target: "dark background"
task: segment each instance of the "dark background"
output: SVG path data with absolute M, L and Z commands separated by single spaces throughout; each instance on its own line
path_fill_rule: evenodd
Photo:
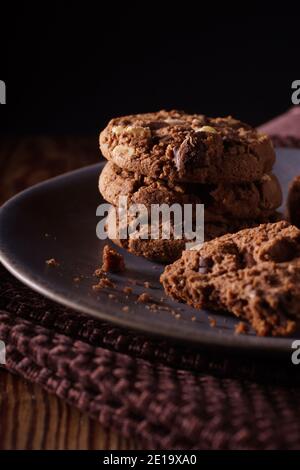
M 299 15 L 217 15 L 218 3 L 208 12 L 201 9 L 201 2 L 160 2 L 133 2 L 127 3 L 111 2 L 104 7 L 103 2 L 50 2 L 15 2 L 1 17 L 1 50 L 0 79 L 5 80 L 7 87 L 7 106 L 0 106 L 1 134 L 35 134 L 96 133 L 111 117 L 124 114 L 157 110 L 161 108 L 175 108 L 212 115 L 230 114 L 256 125 L 291 107 L 291 82 L 299 77 Z M 244 3 L 241 10 L 249 11 L 249 5 Z

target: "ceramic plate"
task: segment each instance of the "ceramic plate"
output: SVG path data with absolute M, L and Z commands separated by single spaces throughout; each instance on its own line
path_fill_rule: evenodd
M 291 354 L 292 338 L 257 337 L 251 330 L 247 335 L 235 335 L 234 326 L 239 321 L 228 315 L 194 310 L 190 307 L 172 301 L 165 296 L 158 280 L 163 266 L 132 255 L 120 249 L 124 255 L 127 268 L 126 273 L 110 276 L 117 286 L 110 290 L 94 291 L 92 287 L 96 282 L 93 272 L 101 265 L 101 254 L 104 243 L 96 237 L 96 225 L 99 220 L 96 216 L 96 208 L 102 201 L 97 189 L 98 179 L 103 163 L 60 176 L 30 188 L 11 199 L 0 210 L 0 223 L 1 261 L 12 274 L 33 289 L 55 301 L 91 316 L 146 333 L 163 336 L 171 340 L 193 343 L 203 348 L 217 348 L 233 352 L 246 352 L 251 355 L 258 354 Z M 278 149 L 276 166 L 274 171 L 279 178 L 286 198 L 288 183 L 294 175 L 300 174 L 300 151 L 289 149 Z M 159 305 L 157 309 L 151 309 L 149 304 L 136 303 L 136 297 L 143 292 L 148 292 Z M 47 266 L 46 259 L 54 258 L 60 263 L 59 267 Z M 133 291 L 127 298 L 123 291 L 124 286 L 130 286 Z M 144 282 L 150 282 L 151 289 L 145 288 Z M 211 317 L 216 321 L 215 327 L 211 327 Z

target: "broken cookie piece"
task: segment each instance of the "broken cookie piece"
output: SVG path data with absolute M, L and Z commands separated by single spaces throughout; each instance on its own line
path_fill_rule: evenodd
M 103 261 L 102 267 L 102 271 L 107 272 L 117 273 L 118 272 L 123 272 L 125 269 L 125 264 L 123 256 L 116 251 L 116 250 L 108 245 L 105 245 L 103 251 L 102 259 Z
M 180 259 L 171 265 L 167 266 L 161 277 L 161 281 L 167 294 L 179 301 L 185 302 L 198 309 L 210 309 L 216 311 L 229 311 L 241 319 L 249 322 L 258 335 L 286 336 L 295 331 L 297 320 L 300 320 L 300 230 L 284 221 L 272 224 L 264 224 L 252 229 L 246 229 L 234 234 L 229 234 L 205 243 L 199 250 L 185 251 Z

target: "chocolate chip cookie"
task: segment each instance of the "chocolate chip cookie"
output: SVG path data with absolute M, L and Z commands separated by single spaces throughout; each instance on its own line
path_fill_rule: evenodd
M 110 210 L 106 222 L 106 230 L 109 238 L 120 247 L 124 248 L 131 253 L 138 256 L 142 256 L 151 260 L 166 264 L 171 263 L 179 258 L 186 247 L 186 243 L 192 241 L 184 238 L 184 234 L 180 239 L 176 238 L 174 231 L 174 226 L 170 223 L 170 238 L 167 239 L 162 236 L 164 228 L 161 224 L 158 228 L 159 236 L 155 239 L 151 239 L 151 234 L 148 226 L 142 227 L 138 226 L 137 230 L 131 230 L 130 235 L 126 238 L 120 238 L 120 229 L 127 231 L 133 220 L 131 216 L 127 213 L 127 223 L 119 223 L 118 215 L 116 215 L 116 225 L 114 218 L 114 212 Z M 260 220 L 238 219 L 225 222 L 216 223 L 212 223 L 205 221 L 204 228 L 204 239 L 207 241 L 228 233 L 233 233 L 248 227 L 254 227 L 264 222 L 272 220 L 278 220 L 279 214 L 275 213 L 268 218 Z M 148 221 L 151 223 L 151 216 Z
M 252 229 L 246 229 L 234 234 L 226 235 L 203 244 L 198 250 L 184 251 L 182 257 L 173 264 L 167 267 L 161 277 L 161 281 L 167 294 L 179 301 L 185 302 L 198 309 L 227 310 L 242 319 L 248 320 L 258 335 L 285 336 L 295 331 L 296 325 L 300 318 L 300 230 L 284 221 L 272 224 L 264 224 Z
M 270 138 L 266 135 L 258 132 L 248 125 L 231 117 L 219 118 L 211 118 L 196 114 L 191 115 L 181 111 L 172 110 L 133 115 L 112 119 L 100 135 L 100 148 L 105 158 L 112 161 L 118 166 L 126 170 L 155 178 L 177 181 L 194 182 L 209 184 L 230 183 L 236 183 L 260 180 L 264 174 L 270 172 L 275 160 L 275 154 Z
M 216 185 L 210 185 L 179 183 L 166 180 L 157 180 L 149 176 L 145 176 L 122 169 L 109 161 L 102 171 L 99 181 L 99 189 L 104 199 L 117 207 L 120 196 L 127 196 L 128 205 L 133 204 L 144 204 L 148 207 L 152 204 L 160 204 L 165 203 L 170 205 L 175 203 L 184 204 L 205 204 L 205 221 L 230 225 L 229 219 L 251 219 L 268 218 L 282 203 L 282 192 L 276 176 L 272 174 L 264 174 L 260 181 L 236 184 L 228 184 L 220 183 Z

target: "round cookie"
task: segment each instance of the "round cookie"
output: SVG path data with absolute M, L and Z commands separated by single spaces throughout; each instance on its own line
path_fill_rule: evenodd
M 128 205 L 141 203 L 146 205 L 166 203 L 170 205 L 174 203 L 185 204 L 205 204 L 205 221 L 226 223 L 228 218 L 249 219 L 255 219 L 268 216 L 282 204 L 282 194 L 280 185 L 275 175 L 266 174 L 257 182 L 242 183 L 234 185 L 230 184 L 204 185 L 198 184 L 176 183 L 166 180 L 158 180 L 122 169 L 109 161 L 102 170 L 99 180 L 99 190 L 103 197 L 114 206 L 118 205 L 120 196 L 127 196 Z
M 105 158 L 112 161 L 121 168 L 147 176 L 168 180 L 217 184 L 221 182 L 232 183 L 260 180 L 265 173 L 270 173 L 275 160 L 275 155 L 271 140 L 267 135 L 258 132 L 250 126 L 230 117 L 220 118 L 211 118 L 201 115 L 190 115 L 183 112 L 173 110 L 127 116 L 112 119 L 100 135 L 100 148 Z
M 128 215 L 129 222 L 127 226 L 120 225 L 117 213 L 116 215 L 116 224 L 115 219 L 114 211 L 110 210 L 106 220 L 106 230 L 109 238 L 119 246 L 138 256 L 142 256 L 151 260 L 167 264 L 173 262 L 178 259 L 186 248 L 187 239 L 175 239 L 173 227 L 171 225 L 171 235 L 170 239 L 166 239 L 160 238 L 156 239 L 146 238 L 141 238 L 141 230 L 133 231 L 128 238 L 120 239 L 120 229 L 126 227 L 126 230 L 130 224 L 130 216 Z M 245 228 L 254 227 L 262 223 L 273 221 L 278 221 L 279 215 L 275 212 L 271 217 L 262 219 L 252 220 L 235 220 L 225 223 L 209 223 L 205 222 L 204 229 L 204 234 L 205 242 L 229 233 L 233 233 Z M 159 229 L 161 234 L 162 227 L 160 225 Z

